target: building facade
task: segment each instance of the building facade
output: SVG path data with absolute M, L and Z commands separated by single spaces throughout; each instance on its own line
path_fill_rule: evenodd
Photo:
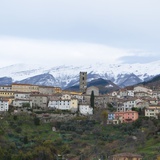
M 39 92 L 39 86 L 35 85 L 27 84 L 18 84 L 14 83 L 13 85 L 12 83 L 12 91 L 25 92 Z
M 160 106 L 152 106 L 150 107 L 145 109 L 145 116 L 148 117 L 153 117 L 157 119 L 158 119 L 158 115 L 160 114 Z
M 7 100 L 1 99 L 0 100 L 0 110 L 1 112 L 8 111 L 9 107 L 9 102 Z
M 29 100 L 30 98 L 30 93 L 26 92 L 15 92 L 14 95 L 14 99 L 22 99 L 27 100 L 25 99 Z
M 0 97 L 14 97 L 14 93 L 16 92 L 12 91 L 0 91 Z
M 8 85 L 9 86 L 0 86 L 0 91 L 11 91 L 12 87 Z
M 92 87 L 88 87 L 86 90 L 86 95 L 91 95 L 92 91 L 93 91 L 95 96 L 99 96 L 99 88 L 94 86 L 90 86 Z
M 32 94 L 34 95 L 30 95 L 30 99 L 32 100 L 32 107 L 36 109 L 39 108 L 47 108 L 48 104 L 48 97 L 44 95 L 38 94 Z
M 22 107 L 26 108 L 28 107 L 31 108 L 32 108 L 32 101 L 31 100 L 23 99 L 16 99 L 14 100 L 13 101 L 13 106 L 18 108 L 22 108 Z M 27 107 L 26 107 L 26 106 L 27 106 Z
M 123 123 L 127 123 L 132 122 L 138 119 L 138 112 L 134 111 L 126 111 L 124 112 L 115 112 L 115 119 L 122 121 L 120 122 Z
M 92 115 L 93 113 L 93 107 L 92 109 L 89 105 L 81 104 L 83 105 L 79 105 L 79 112 L 84 115 Z

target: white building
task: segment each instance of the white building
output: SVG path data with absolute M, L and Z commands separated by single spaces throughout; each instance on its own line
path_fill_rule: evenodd
M 70 110 L 71 108 L 71 101 L 69 100 L 50 100 L 48 104 L 48 108 L 56 109 L 65 110 Z
M 14 99 L 24 99 L 24 100 L 28 99 L 29 101 L 30 97 L 30 93 L 26 92 L 15 92 L 14 95 Z
M 142 86 L 137 86 L 135 87 L 134 88 L 134 92 L 144 92 L 150 94 L 148 95 L 152 95 L 152 90 Z
M 49 100 L 48 107 L 49 108 L 54 109 L 58 109 L 59 107 L 59 99 L 61 99 L 57 97 L 53 97 Z
M 86 104 L 82 105 L 79 105 L 79 112 L 84 115 L 92 115 L 93 113 L 93 108 L 92 108 L 88 105 L 84 105 Z
M 0 86 L 0 91 L 11 91 L 12 89 L 12 87 L 10 86 Z
M 63 99 L 59 98 L 61 99 L 57 98 L 51 98 L 53 99 L 49 100 L 48 107 L 53 109 L 68 110 L 72 110 L 76 111 L 78 107 L 78 100 L 76 99 Z
M 8 111 L 9 107 L 9 102 L 6 100 L 1 99 L 0 102 L 0 111 Z
M 123 111 L 128 111 L 132 110 L 133 107 L 136 107 L 136 103 L 135 99 L 129 99 L 131 100 L 127 100 L 123 102 L 123 107 L 122 105 Z
M 160 114 L 160 106 L 156 107 L 150 107 L 146 109 L 145 110 L 145 116 L 149 117 L 153 117 L 157 119 L 158 119 L 158 114 Z
M 69 100 L 61 100 L 57 102 L 59 103 L 59 104 L 57 109 L 64 110 L 70 110 L 71 108 L 71 101 Z
M 29 105 L 32 109 L 32 101 L 30 100 L 19 99 L 15 99 L 14 101 L 13 99 L 13 106 L 16 107 L 22 107 L 26 105 L 26 104 L 30 104 Z
M 134 91 L 132 90 L 127 90 L 128 94 L 128 96 L 133 97 L 134 97 Z

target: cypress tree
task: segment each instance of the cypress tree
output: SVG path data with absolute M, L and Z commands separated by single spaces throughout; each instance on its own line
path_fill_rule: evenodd
M 94 97 L 95 99 L 94 95 L 94 91 L 92 91 L 91 94 L 90 100 L 90 104 L 93 109 L 93 114 L 94 112 Z

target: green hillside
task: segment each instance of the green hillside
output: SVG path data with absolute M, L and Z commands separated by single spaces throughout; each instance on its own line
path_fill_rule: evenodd
M 144 158 L 144 160 L 151 160 L 155 158 L 160 152 L 160 124 L 159 120 L 142 118 L 131 124 L 109 125 L 105 124 L 105 117 L 97 112 L 94 116 L 90 117 L 75 117 L 74 119 L 66 121 L 54 121 L 47 123 L 41 121 L 33 115 L 29 115 L 22 113 L 19 115 L 11 115 L 7 114 L 2 116 L 0 120 L 0 160 L 48 160 L 67 159 L 72 160 L 76 159 L 87 160 L 109 159 L 110 156 L 116 153 L 127 152 L 137 153 L 141 154 Z M 52 131 L 52 127 L 56 127 L 56 132 Z

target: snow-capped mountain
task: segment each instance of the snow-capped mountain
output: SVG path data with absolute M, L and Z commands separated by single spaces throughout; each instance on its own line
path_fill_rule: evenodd
M 36 84 L 47 85 L 58 86 L 63 88 L 78 84 L 79 82 L 79 72 L 83 72 L 83 71 L 88 73 L 88 81 L 94 80 L 95 79 L 102 78 L 107 80 L 111 80 L 114 83 L 122 87 L 131 85 L 144 81 L 148 80 L 157 75 L 160 74 L 160 61 L 156 61 L 156 62 L 141 64 L 106 64 L 98 63 L 85 66 L 71 66 L 73 65 L 68 66 L 64 65 L 51 67 L 49 66 L 32 65 L 22 64 L 17 64 L 1 68 L 0 69 L 0 78 L 1 78 L 7 82 L 6 77 L 11 78 L 12 78 L 12 82 L 27 83 Z M 0 80 L 0 84 L 2 84 L 1 79 Z M 10 79 L 7 81 L 10 82 Z

